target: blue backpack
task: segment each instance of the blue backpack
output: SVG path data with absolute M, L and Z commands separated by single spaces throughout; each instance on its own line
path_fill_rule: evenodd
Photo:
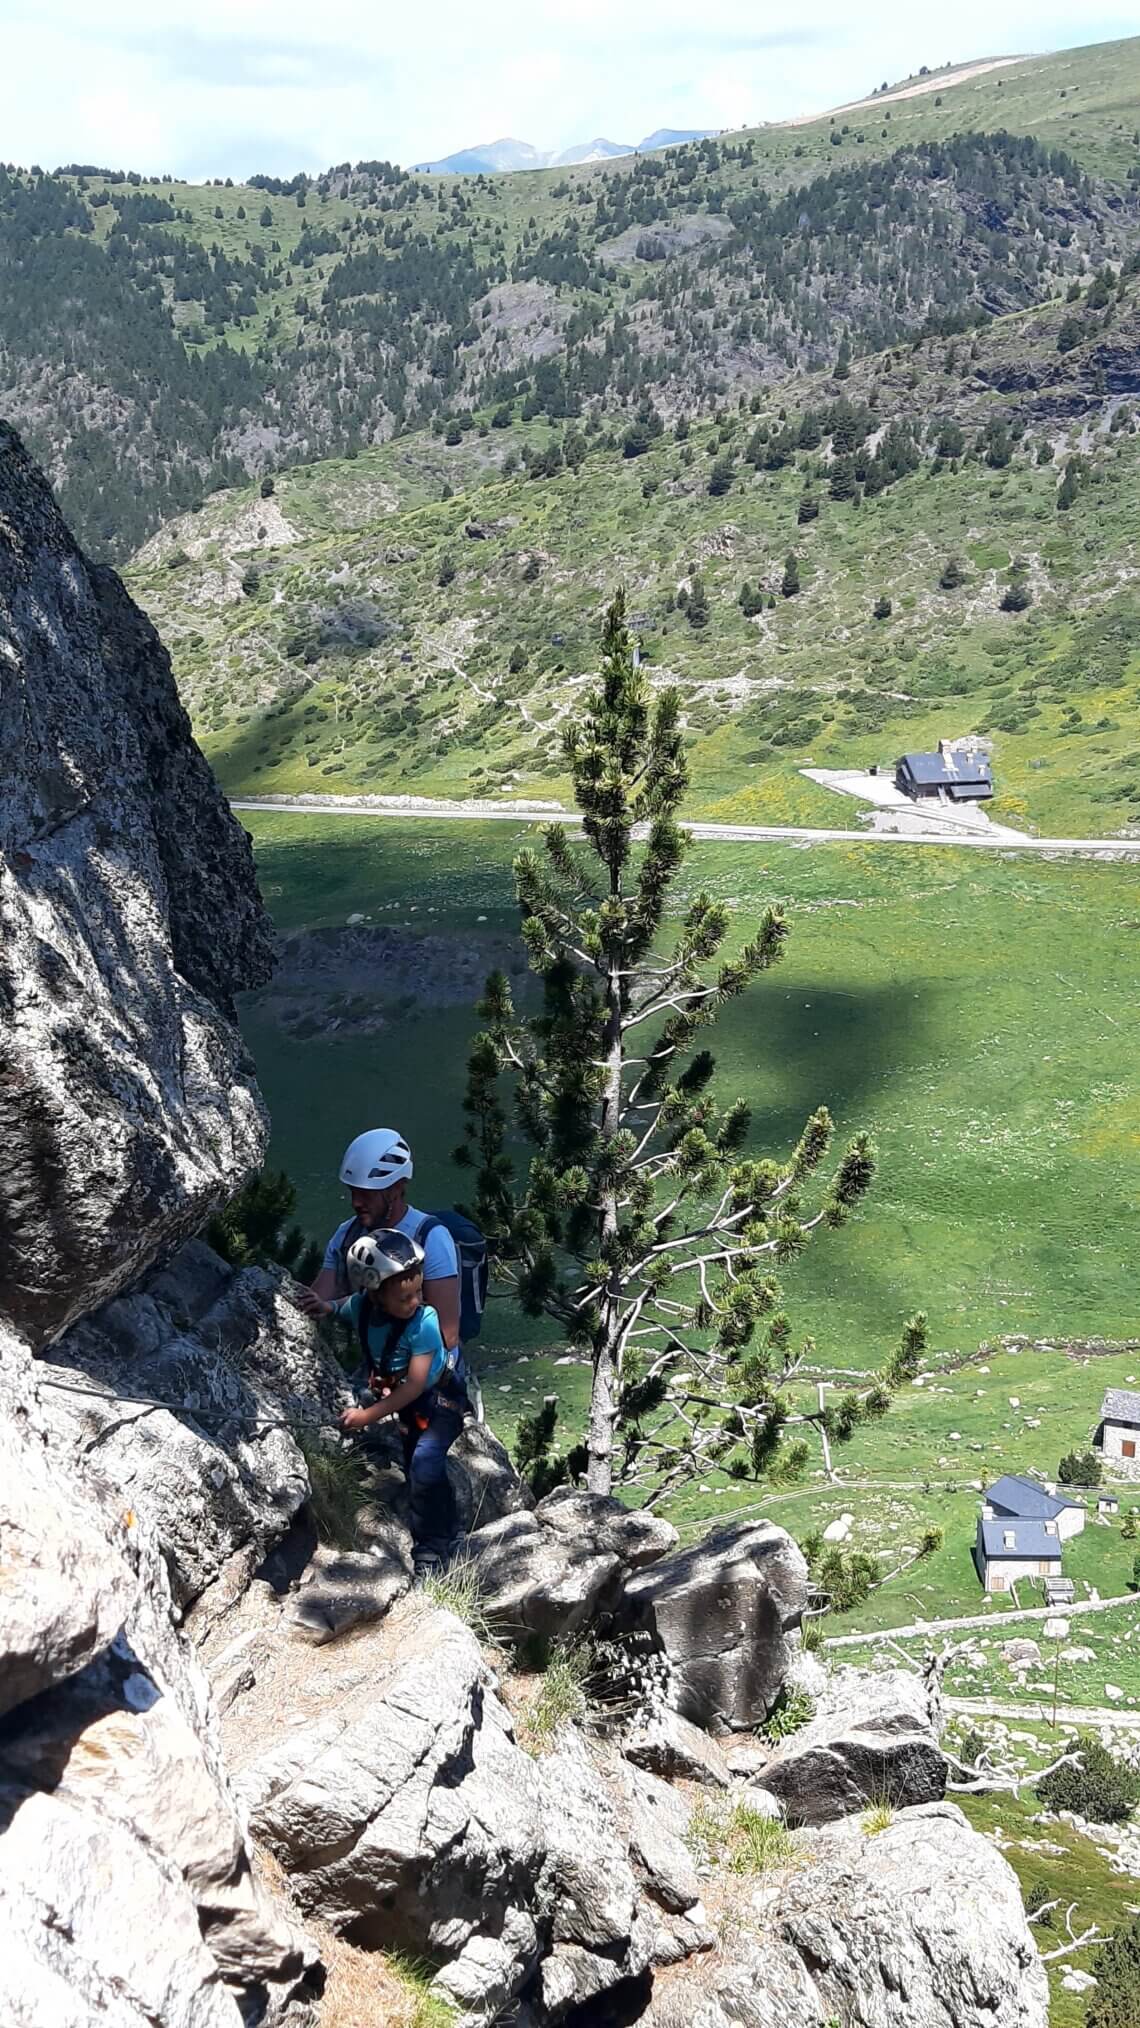
M 449 1233 L 455 1245 L 459 1264 L 460 1294 L 460 1343 L 466 1344 L 478 1336 L 481 1330 L 488 1286 L 489 1270 L 487 1242 L 478 1227 L 462 1213 L 453 1208 L 425 1215 L 415 1236 L 421 1247 L 432 1229 L 440 1226 Z
M 458 1257 L 460 1289 L 460 1344 L 467 1344 L 481 1332 L 489 1275 L 488 1250 L 485 1237 L 470 1219 L 456 1210 L 449 1209 L 424 1215 L 415 1235 L 417 1243 L 423 1246 L 429 1233 L 438 1226 L 444 1228 L 453 1239 Z M 339 1250 L 339 1278 L 347 1292 L 348 1286 L 346 1262 L 349 1247 L 365 1228 L 355 1218 L 347 1229 Z

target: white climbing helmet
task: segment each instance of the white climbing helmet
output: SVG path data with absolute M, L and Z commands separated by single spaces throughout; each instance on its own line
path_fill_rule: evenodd
M 355 1291 L 376 1291 L 386 1280 L 407 1274 L 423 1266 L 424 1250 L 414 1239 L 394 1228 L 381 1228 L 374 1233 L 361 1235 L 350 1245 L 347 1256 L 347 1270 L 350 1286 Z
M 385 1190 L 400 1179 L 411 1179 L 413 1172 L 412 1154 L 408 1144 L 398 1132 L 388 1129 L 374 1129 L 361 1134 L 352 1141 L 345 1152 L 340 1169 L 340 1181 L 351 1188 Z

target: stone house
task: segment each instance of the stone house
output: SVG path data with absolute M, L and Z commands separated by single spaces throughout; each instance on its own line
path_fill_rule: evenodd
M 1101 1408 L 1101 1420 L 1096 1441 L 1104 1459 L 1133 1463 L 1140 1459 L 1140 1392 L 1110 1388 L 1105 1392 Z

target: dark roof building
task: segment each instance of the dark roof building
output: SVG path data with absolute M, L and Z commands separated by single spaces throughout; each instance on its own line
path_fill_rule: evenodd
M 984 1494 L 985 1505 L 994 1509 L 999 1516 L 1008 1516 L 1037 1521 L 1055 1520 L 1065 1508 L 1081 1508 L 1082 1502 L 1049 1491 L 1037 1481 L 1018 1475 L 1002 1475 Z
M 949 800 L 957 802 L 989 799 L 993 794 L 992 770 L 988 756 L 972 747 L 956 747 L 941 741 L 938 752 L 905 754 L 896 762 L 895 785 L 900 791 L 913 798 L 945 795 Z
M 979 1526 L 981 1545 L 987 1562 L 1004 1560 L 1027 1561 L 1053 1561 L 1060 1568 L 1063 1543 L 1057 1534 L 1048 1532 L 1044 1520 L 1005 1516 L 991 1520 L 981 1519 Z

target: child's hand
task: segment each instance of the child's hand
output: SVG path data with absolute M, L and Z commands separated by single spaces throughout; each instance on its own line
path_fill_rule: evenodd
M 369 1412 L 363 1407 L 354 1407 L 343 1412 L 339 1420 L 339 1427 L 346 1433 L 353 1432 L 367 1426 L 369 1419 Z

